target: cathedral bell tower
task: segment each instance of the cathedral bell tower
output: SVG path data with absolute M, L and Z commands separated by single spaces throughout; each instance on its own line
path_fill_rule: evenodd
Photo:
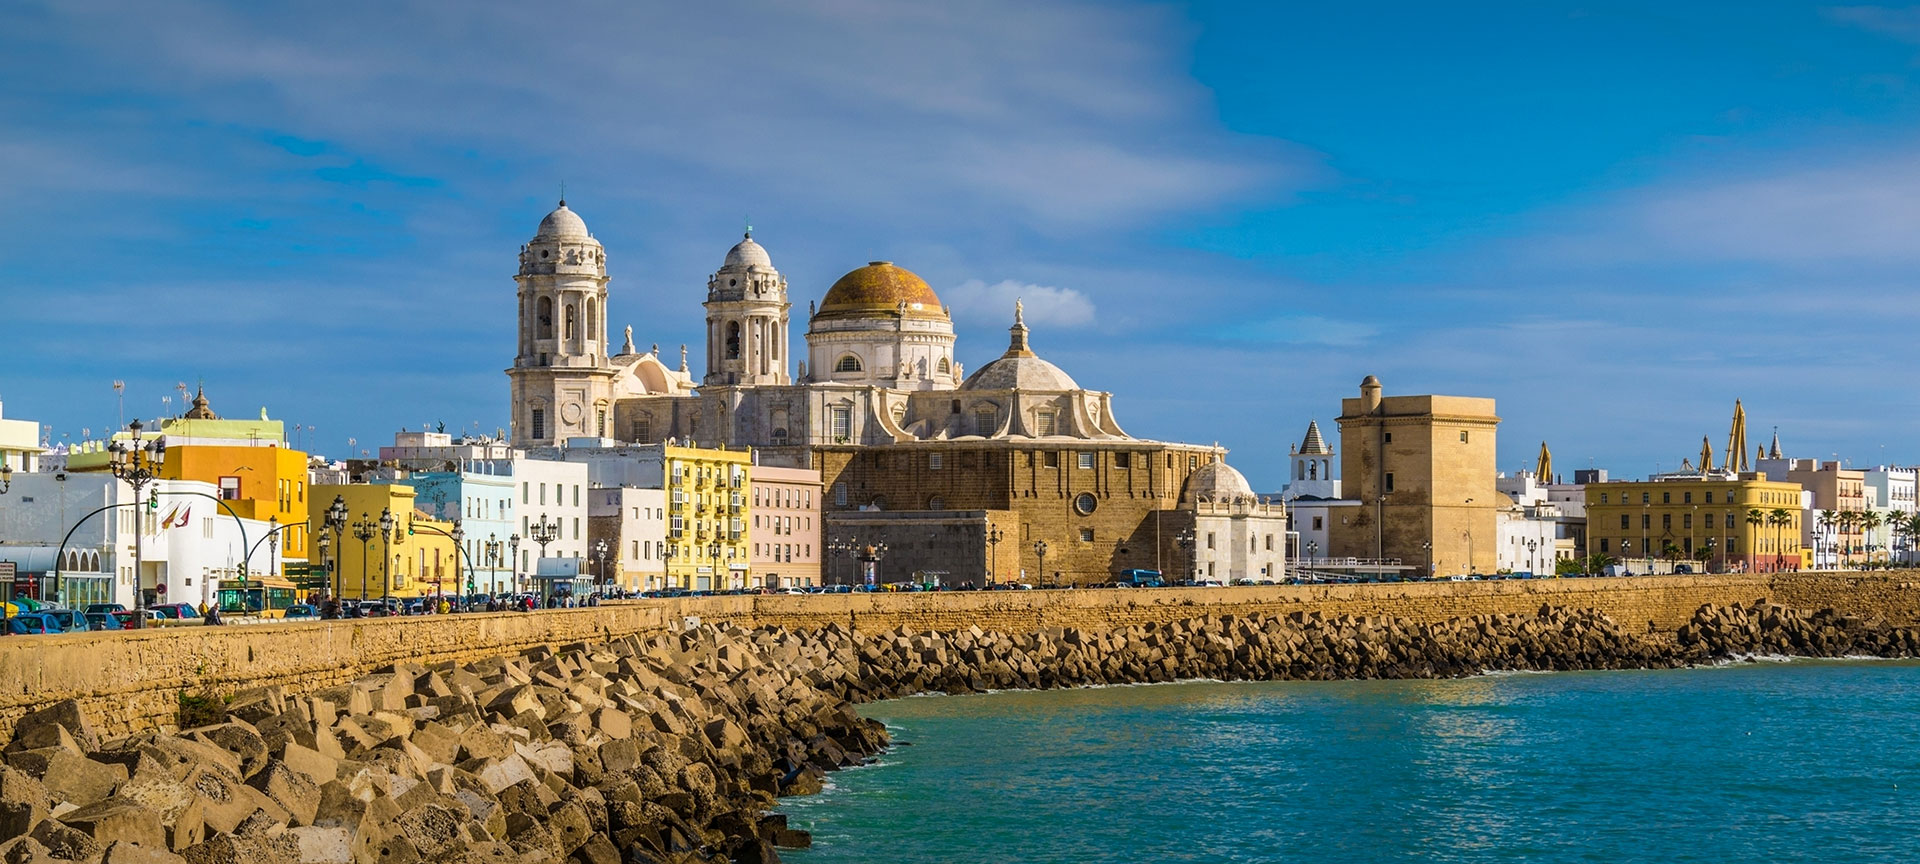
M 707 312 L 707 356 L 703 384 L 707 386 L 754 385 L 785 385 L 790 383 L 788 346 L 789 310 L 786 281 L 775 269 L 766 250 L 752 239 L 750 227 L 744 239 L 730 249 L 720 269 L 710 277 L 705 308 Z
M 520 250 L 518 275 L 518 345 L 514 366 L 507 371 L 511 381 L 513 446 L 521 447 L 552 446 L 572 437 L 610 437 L 612 368 L 607 360 L 605 310 L 608 283 L 602 246 L 562 198 L 557 208 L 542 220 L 534 238 Z

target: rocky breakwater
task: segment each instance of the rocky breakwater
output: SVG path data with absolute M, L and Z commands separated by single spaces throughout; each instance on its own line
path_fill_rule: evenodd
M 768 812 L 778 795 L 817 792 L 826 771 L 860 762 L 888 744 L 884 728 L 855 714 L 853 703 L 920 693 L 1049 688 L 1204 678 L 1238 680 L 1461 677 L 1489 671 L 1665 668 L 1760 654 L 1907 657 L 1920 653 L 1920 629 L 1825 611 L 1808 613 L 1759 602 L 1747 607 L 1703 607 L 1676 633 L 1624 626 L 1600 612 L 1543 607 L 1534 615 L 1483 615 L 1425 624 L 1389 617 L 1213 616 L 1105 630 L 854 632 L 836 624 L 817 630 L 741 629 L 725 625 L 430 668 L 404 665 L 342 685 L 295 696 L 272 688 L 182 702 L 181 732 L 150 731 L 104 742 L 74 702 L 51 705 L 22 720 L 0 766 L 0 861 L 191 862 L 578 862 L 588 864 L 777 861 L 776 846 L 805 846 L 810 839 Z
M 817 791 L 824 771 L 859 762 L 886 745 L 885 729 L 807 681 L 807 670 L 830 664 L 795 637 L 706 628 L 435 668 L 404 666 L 294 698 L 273 687 L 183 705 L 182 732 L 151 731 L 104 742 L 72 701 L 44 708 L 19 722 L 0 774 L 0 861 L 184 862 L 215 864 L 282 862 L 582 862 L 777 861 L 774 845 L 805 846 L 810 838 L 764 812 L 779 794 Z

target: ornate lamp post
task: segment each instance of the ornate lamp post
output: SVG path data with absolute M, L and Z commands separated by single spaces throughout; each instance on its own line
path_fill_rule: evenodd
M 323 532 L 321 538 L 323 550 L 327 547 L 325 531 L 330 529 L 333 533 L 333 545 L 338 545 L 343 553 L 344 545 L 342 535 L 348 524 L 348 513 L 347 506 L 342 495 L 338 495 L 326 510 L 323 522 Z M 335 601 L 339 598 L 343 586 L 336 584 L 338 577 L 337 561 L 329 566 L 329 588 Z
M 497 571 L 502 548 L 502 544 L 494 533 L 490 533 L 485 544 L 485 552 L 489 567 L 489 594 L 498 594 L 498 582 Z
M 550 520 L 548 514 L 542 514 L 539 521 L 531 526 L 529 530 L 529 539 L 540 545 L 540 558 L 545 559 L 548 545 L 558 539 L 561 528 L 560 522 Z M 538 562 L 536 562 L 536 578 Z
M 395 521 L 390 507 L 384 507 L 378 522 L 378 533 L 383 542 L 383 596 L 382 615 L 389 614 L 390 610 L 388 604 L 391 599 L 391 568 L 392 564 L 391 547 L 394 537 Z
M 606 570 L 606 562 L 608 557 L 609 545 L 607 540 L 603 538 L 597 541 L 594 545 L 595 556 L 599 563 L 598 581 L 603 592 L 608 581 Z
M 459 573 L 461 556 L 464 551 L 464 531 L 462 525 L 457 521 L 448 533 L 455 546 L 455 555 L 456 585 L 460 584 Z M 467 585 L 467 593 L 471 594 L 474 578 L 469 558 Z M 436 600 L 436 612 L 438 607 L 438 602 L 444 602 L 444 589 L 436 580 L 436 592 L 442 596 Z
M 317 539 L 317 543 L 323 569 L 327 574 L 329 592 L 333 591 L 333 562 L 330 554 L 334 538 L 323 532 Z
M 369 520 L 368 514 L 364 513 L 353 523 L 352 530 L 353 536 L 362 543 L 362 591 L 357 599 L 363 605 L 368 596 L 368 571 L 369 545 L 371 540 L 375 535 L 375 527 L 373 522 Z
M 10 463 L 0 461 L 0 494 L 5 494 L 10 488 L 10 484 L 13 473 L 13 469 Z
M 997 553 L 997 545 L 1003 538 L 1003 533 L 998 526 L 991 526 L 986 534 L 986 540 L 991 550 L 988 562 L 986 585 L 988 589 L 992 588 L 996 579 L 995 568 Z
M 828 579 L 831 581 L 831 556 L 846 554 L 851 561 L 859 548 L 857 539 L 843 538 L 833 538 L 826 545 L 826 551 L 830 553 Z M 852 580 L 848 580 L 850 585 Z
M 143 536 L 145 532 L 142 496 L 144 487 L 156 479 L 165 459 L 165 441 L 160 436 L 147 441 L 142 438 L 143 424 L 137 419 L 127 424 L 132 437 L 125 441 L 116 441 L 110 446 L 111 454 L 110 470 L 114 477 L 129 484 L 134 491 L 135 533 L 134 564 L 134 613 L 132 623 L 135 628 L 144 626 L 145 599 L 142 568 Z
M 1194 550 L 1196 543 L 1195 534 L 1191 528 L 1184 528 L 1175 535 L 1175 545 L 1182 550 L 1182 558 L 1186 575 L 1184 581 L 1190 583 L 1196 580 L 1196 571 Z M 1310 550 L 1315 547 L 1311 541 L 1309 545 Z
M 716 591 L 723 590 L 720 574 L 720 563 L 721 545 L 716 539 L 707 545 L 707 551 L 710 563 L 710 589 Z
M 1038 562 L 1039 575 L 1042 588 L 1049 587 L 1045 567 L 1045 560 L 1049 547 L 1045 540 L 1034 542 L 1033 546 Z
M 1429 539 L 1422 541 L 1421 545 L 1425 560 L 1425 577 L 1431 579 L 1434 575 L 1434 567 L 1432 559 L 1432 541 Z

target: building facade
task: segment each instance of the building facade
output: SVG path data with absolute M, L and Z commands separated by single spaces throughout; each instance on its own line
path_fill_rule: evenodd
M 609 554 L 604 565 L 610 569 L 600 578 L 623 591 L 651 591 L 668 587 L 666 576 L 667 542 L 666 490 L 660 488 L 596 487 L 589 490 L 590 535 L 596 554 L 604 540 Z
M 758 466 L 816 469 L 825 485 L 823 547 L 836 519 L 856 513 L 1014 512 L 1011 538 L 983 533 L 995 515 L 968 523 L 985 544 L 973 581 L 1002 565 L 1079 581 L 1106 581 L 1119 568 L 1164 569 L 1176 547 L 1161 521 L 1177 510 L 1185 475 L 1218 455 L 1218 449 L 1147 441 L 1129 437 L 1116 420 L 1110 393 L 1088 390 L 1031 350 L 1022 309 L 1016 304 L 1009 348 L 1001 358 L 968 375 L 954 355 L 956 336 L 949 310 L 923 278 L 891 262 L 874 260 L 839 277 L 807 311 L 805 351 L 790 350 L 788 284 L 752 234 L 733 246 L 706 283 L 707 365 L 696 386 L 683 345 L 677 367 L 663 360 L 658 344 L 643 353 L 628 333 L 619 352 L 608 357 L 593 336 L 607 286 L 603 250 L 565 206 L 550 213 L 520 256 L 519 352 L 513 370 L 513 443 L 520 447 L 566 449 L 575 438 L 594 438 L 594 446 L 667 445 L 755 452 Z M 669 566 L 669 581 L 705 575 L 726 585 L 735 575 L 722 552 L 720 573 Z M 568 343 L 564 309 L 576 308 L 589 336 Z M 668 538 L 678 562 L 712 547 Z M 957 569 L 952 559 L 924 569 Z M 603 397 L 612 421 L 598 419 Z
M 1772 572 L 1800 569 L 1804 512 L 1801 508 L 1801 488 L 1797 483 L 1769 480 L 1764 473 L 1713 472 L 1660 475 L 1646 481 L 1615 481 L 1587 484 L 1588 543 L 1593 552 L 1615 558 L 1633 572 L 1651 572 L 1662 561 L 1669 569 L 1678 562 L 1715 571 Z
M 175 602 L 216 605 L 223 582 L 238 582 L 250 574 L 278 572 L 280 550 L 262 540 L 273 527 L 269 522 L 233 516 L 211 500 L 218 487 L 198 481 L 154 480 L 145 490 L 137 509 L 131 487 L 105 473 L 51 473 L 15 474 L 0 511 L 0 560 L 16 564 L 16 582 L 0 587 L 7 597 L 30 597 L 76 606 L 97 602 L 117 602 L 132 608 L 137 590 L 148 604 Z
M 1342 491 L 1361 504 L 1329 529 L 1333 556 L 1397 560 L 1417 572 L 1424 567 L 1439 575 L 1497 570 L 1497 514 L 1504 498 L 1495 487 L 1496 432 L 1499 421 L 1493 399 L 1430 395 L 1385 397 L 1378 379 L 1370 375 L 1362 382 L 1360 398 L 1343 400 L 1340 421 Z
M 0 465 L 18 473 L 31 473 L 39 470 L 39 458 L 47 449 L 41 446 L 39 425 L 31 421 L 4 418 L 4 413 L 0 410 Z
M 755 584 L 774 589 L 821 585 L 821 569 L 823 517 L 823 489 L 818 470 L 754 466 L 750 477 L 751 505 L 751 573 Z
M 1868 560 L 1868 521 L 1863 518 L 1869 511 L 1865 472 L 1846 468 L 1839 462 L 1779 457 L 1777 435 L 1767 459 L 1758 460 L 1757 469 L 1772 480 L 1793 483 L 1811 493 L 1811 512 L 1798 523 L 1803 532 L 1801 539 L 1815 558 L 1830 558 L 1836 567 L 1856 566 Z M 1817 535 L 1821 543 L 1813 546 Z

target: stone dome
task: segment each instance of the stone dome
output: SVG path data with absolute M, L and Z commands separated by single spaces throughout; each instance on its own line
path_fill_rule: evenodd
M 1182 501 L 1188 503 L 1204 500 L 1218 502 L 1250 501 L 1256 498 L 1249 482 L 1238 470 L 1228 465 L 1222 460 L 1217 460 L 1201 466 L 1190 475 L 1182 492 Z
M 1061 391 L 1075 391 L 1081 389 L 1070 376 L 1054 364 L 1032 354 L 1022 355 L 1008 355 L 994 360 L 974 372 L 961 386 L 961 390 L 1015 390 L 1036 392 Z
M 749 232 L 744 239 L 729 250 L 722 265 L 722 270 L 734 270 L 754 268 L 774 269 L 769 255 L 763 247 L 753 240 Z
M 861 318 L 898 314 L 904 302 L 907 317 L 929 317 L 943 319 L 947 317 L 940 300 L 925 280 L 910 271 L 886 261 L 875 261 L 844 275 L 832 285 L 819 305 L 815 318 Z
M 557 208 L 544 217 L 535 236 L 535 240 L 546 239 L 592 239 L 584 222 L 577 214 L 570 210 L 562 198 Z

